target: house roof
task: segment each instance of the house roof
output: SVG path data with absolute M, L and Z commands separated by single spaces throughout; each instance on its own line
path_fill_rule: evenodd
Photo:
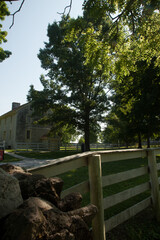
M 12 116 L 16 114 L 19 110 L 25 107 L 25 106 L 30 104 L 30 102 L 28 103 L 26 103 L 8 112 L 0 116 L 0 119 L 10 116 Z

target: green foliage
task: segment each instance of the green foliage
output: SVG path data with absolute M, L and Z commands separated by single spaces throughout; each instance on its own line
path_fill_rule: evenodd
M 160 6 L 159 1 L 155 0 L 142 1 L 140 0 L 99 0 L 84 0 L 83 8 L 86 15 L 89 15 L 89 17 L 98 21 L 103 18 L 107 15 L 113 20 L 114 20 L 114 25 L 116 25 L 123 21 L 124 25 L 126 25 L 129 27 L 130 31 L 135 32 L 137 28 L 141 25 L 142 21 L 147 19 L 152 15 L 154 11 L 159 9 Z
M 147 61 L 137 61 L 135 67 L 137 71 L 130 71 L 130 74 L 126 76 L 119 76 L 112 84 L 112 86 L 115 91 L 112 97 L 114 104 L 112 111 L 116 113 L 122 124 L 123 124 L 125 119 L 126 125 L 126 129 L 129 135 L 129 133 L 140 135 L 144 135 L 148 139 L 159 131 L 160 123 L 160 117 L 159 119 L 160 113 L 159 109 L 160 99 L 159 95 L 160 87 L 160 69 L 157 65 L 155 67 L 156 57 L 154 57 L 149 65 L 148 65 Z M 124 128 L 121 126 L 121 130 Z M 112 125 L 115 126 L 115 123 Z
M 69 127 L 71 126 L 83 132 L 85 136 L 86 149 L 89 150 L 89 142 L 90 130 L 92 126 L 96 126 L 98 121 L 102 121 L 102 114 L 107 108 L 108 103 L 106 93 L 108 75 L 103 70 L 103 65 L 106 65 L 95 61 L 87 62 L 87 57 L 86 57 L 88 45 L 90 40 L 84 44 L 83 34 L 77 32 L 73 33 L 75 29 L 71 27 L 75 19 L 64 18 L 61 22 L 57 23 L 55 22 L 51 25 L 48 26 L 48 35 L 49 39 L 48 43 L 45 43 L 45 48 L 40 50 L 38 56 L 44 69 L 48 71 L 47 78 L 46 80 L 44 76 L 41 76 L 40 80 L 43 86 L 43 91 L 36 91 L 32 85 L 28 96 L 28 100 L 31 100 L 35 111 L 43 114 L 48 110 L 48 112 L 43 120 L 49 121 L 55 124 L 54 130 L 56 130 L 58 126 L 62 127 L 63 125 Z M 79 25 L 86 21 L 82 18 L 78 18 Z M 92 35 L 87 28 L 85 33 L 88 37 Z M 98 35 L 99 30 L 97 30 Z
M 160 57 L 160 34 L 159 30 L 160 20 L 160 13 L 158 12 L 154 12 L 153 14 L 146 19 L 144 19 L 138 27 L 136 32 L 133 36 L 132 34 L 128 37 L 127 37 L 125 41 L 120 42 L 116 45 L 115 49 L 117 57 L 116 60 L 115 69 L 116 75 L 120 77 L 125 75 L 126 76 L 130 74 L 130 71 L 136 71 L 137 69 L 136 62 L 141 61 L 146 61 L 148 65 L 150 64 L 154 56 L 156 58 L 155 65 L 157 66 L 159 65 Z
M 2 42 L 6 42 L 6 37 L 7 33 L 6 31 L 2 31 L 2 26 L 1 21 L 2 21 L 6 18 L 4 17 L 9 15 L 9 13 L 6 3 L 4 1 L 0 1 L 0 44 L 2 44 Z M 0 49 L 0 62 L 1 62 L 10 56 L 11 52 L 4 50 L 1 48 Z
M 85 140 L 83 136 L 81 136 L 79 140 L 79 144 L 85 143 Z
M 97 143 L 98 142 L 98 138 L 101 132 L 101 129 L 99 124 L 97 124 L 95 125 L 90 127 L 90 133 L 89 137 L 90 139 L 90 143 Z M 79 139 L 79 142 L 80 144 L 85 143 L 85 139 L 84 136 L 80 136 L 82 137 Z
M 159 1 L 151 0 L 147 1 L 135 0 L 132 1 L 128 0 L 110 0 L 112 1 L 105 0 L 101 1 L 89 0 L 84 0 L 84 16 L 88 18 L 88 28 L 91 22 L 98 27 L 99 31 L 101 31 L 99 27 L 103 20 L 107 18 L 108 24 L 107 34 L 104 34 L 104 37 L 98 41 L 93 42 L 95 43 L 94 49 L 98 49 L 94 55 L 92 50 L 92 49 L 88 47 L 88 60 L 93 59 L 95 54 L 100 55 L 102 60 L 103 52 L 105 57 L 107 51 L 109 52 L 107 48 L 110 47 L 110 52 L 115 55 L 116 68 L 112 67 L 112 71 L 116 69 L 116 74 L 124 73 L 122 75 L 127 75 L 131 70 L 135 71 L 135 65 L 136 61 L 143 60 L 141 61 L 147 60 L 148 64 L 152 59 L 154 57 L 156 57 L 157 65 L 159 64 L 160 54 L 159 56 L 160 50 L 159 48 L 160 44 L 160 34 L 159 30 L 160 20 L 160 5 Z M 107 37 L 109 45 L 106 45 L 106 41 L 103 40 Z M 113 59 L 112 62 L 114 64 Z
M 54 136 L 56 132 L 56 136 L 58 136 L 62 144 L 63 143 L 70 143 L 70 142 L 75 140 L 77 136 L 77 134 L 76 130 L 74 126 L 66 123 L 65 125 L 61 120 L 61 122 L 57 122 L 54 124 L 53 125 L 51 129 L 50 135 L 51 137 L 53 132 L 53 136 Z
M 106 143 L 121 144 L 125 144 L 126 146 L 127 147 L 133 143 L 134 143 L 135 139 L 134 136 L 134 132 L 133 132 L 129 123 L 126 118 L 122 114 L 118 116 L 118 112 L 116 116 L 116 113 L 114 112 L 115 110 L 113 107 L 112 112 L 109 113 L 106 119 L 107 126 L 104 131 L 103 134 L 103 141 Z

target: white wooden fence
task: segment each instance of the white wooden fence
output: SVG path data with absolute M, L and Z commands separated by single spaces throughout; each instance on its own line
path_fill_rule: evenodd
M 94 240 L 105 240 L 106 238 L 105 233 L 118 225 L 122 223 L 146 208 L 152 204 L 154 209 L 157 220 L 160 221 L 160 204 L 159 181 L 157 171 L 160 170 L 160 162 L 158 165 L 156 162 L 156 155 L 160 153 L 160 149 L 131 149 L 129 150 L 116 150 L 108 151 L 90 152 L 69 156 L 64 158 L 56 159 L 53 164 L 48 165 L 38 168 L 30 169 L 30 172 L 34 174 L 42 174 L 48 177 L 55 176 L 73 169 L 76 169 L 84 166 L 88 166 L 89 178 L 88 180 L 63 191 L 62 193 L 62 197 L 72 192 L 79 192 L 83 194 L 90 191 L 90 199 L 91 203 L 95 204 L 99 210 L 96 216 L 93 220 L 92 225 L 93 236 Z M 148 166 L 146 166 L 115 174 L 104 176 L 102 177 L 101 169 L 102 163 L 109 162 L 118 161 L 137 158 L 141 158 L 144 157 L 148 157 Z M 148 173 L 150 177 L 150 181 L 136 186 L 116 194 L 107 197 L 103 199 L 103 193 L 102 188 L 107 186 L 134 178 L 143 175 Z M 151 191 L 151 195 L 142 201 L 105 221 L 104 220 L 104 210 L 114 205 L 122 202 L 150 189 Z
M 42 142 L 36 143 L 38 142 L 32 143 L 18 142 L 17 141 L 15 150 L 17 151 L 21 151 L 23 150 L 28 151 L 32 150 L 37 151 L 46 151 L 50 150 L 54 151 L 55 150 L 59 150 L 59 148 L 58 144 L 50 143 L 51 144 L 40 143 Z
M 39 151 L 44 151 L 48 150 L 53 151 L 57 150 L 70 151 L 75 151 L 79 152 L 83 149 L 82 148 L 81 144 L 77 143 L 68 143 L 64 144 L 56 143 L 48 143 L 50 144 L 39 142 L 32 143 L 22 142 L 17 142 L 16 145 L 15 150 L 18 151 L 24 150 L 28 151 L 32 149 L 32 150 Z M 97 143 L 93 144 L 93 142 L 90 146 L 91 151 L 100 150 L 98 151 L 102 150 L 113 149 L 126 148 L 126 146 L 121 144 L 102 143 Z M 160 142 L 158 141 L 151 141 L 151 145 L 155 147 L 160 146 Z M 143 141 L 142 146 L 146 146 L 147 144 L 148 143 L 144 142 Z M 1 147 L 1 143 L 0 141 L 0 145 Z

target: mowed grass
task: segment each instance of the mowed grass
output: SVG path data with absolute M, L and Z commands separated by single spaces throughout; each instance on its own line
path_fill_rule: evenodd
M 107 240 L 156 240 L 160 239 L 160 224 L 158 224 L 154 218 L 152 209 L 149 208 L 130 220 L 109 232 L 107 235 Z M 102 175 L 104 176 L 121 172 L 126 171 L 144 166 L 147 166 L 147 158 L 139 158 L 137 159 L 131 159 L 122 161 L 103 163 L 102 166 Z M 147 174 L 140 177 L 137 177 L 130 180 L 125 181 L 103 188 L 103 192 L 104 198 L 113 194 L 123 191 L 127 189 L 143 183 L 149 180 L 149 176 Z M 63 174 L 59 175 L 64 182 L 63 190 L 64 190 L 83 181 L 88 180 L 88 167 L 83 167 L 81 168 L 72 170 Z M 132 198 L 105 210 L 105 220 L 116 214 L 137 203 L 150 195 L 150 191 L 146 191 L 146 192 L 138 195 Z M 40 159 L 53 159 L 67 156 L 77 153 L 74 151 L 61 151 L 63 152 L 33 153 L 35 152 L 23 153 L 23 156 Z M 83 196 L 82 206 L 87 205 L 90 201 L 89 196 L 89 192 Z M 157 157 L 157 162 L 160 162 L 160 156 Z
M 5 154 L 4 155 L 4 160 L 1 160 L 0 162 L 3 163 L 11 163 L 17 161 L 21 161 L 21 159 L 15 158 L 9 155 Z

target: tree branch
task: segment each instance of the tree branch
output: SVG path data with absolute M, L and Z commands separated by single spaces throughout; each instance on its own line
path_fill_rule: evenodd
M 132 24 L 133 36 L 135 33 L 135 29 L 134 16 L 132 10 L 131 11 Z
M 20 12 L 21 9 L 25 1 L 26 0 L 23 0 L 18 10 L 16 11 L 12 14 L 10 14 L 12 17 L 12 23 L 10 27 L 8 28 L 11 29 L 14 24 L 14 20 L 15 16 L 18 12 Z
M 68 14 L 66 15 L 69 15 L 71 11 L 72 4 L 72 0 L 70 0 L 70 4 L 64 8 L 64 9 L 63 13 L 56 12 L 59 14 L 62 15 L 66 14 L 65 13 L 67 8 L 69 8 Z

